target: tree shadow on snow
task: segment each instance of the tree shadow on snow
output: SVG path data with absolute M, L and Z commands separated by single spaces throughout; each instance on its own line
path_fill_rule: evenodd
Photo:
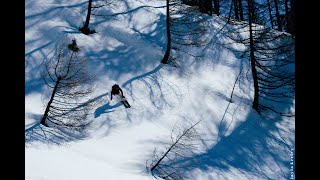
M 28 114 L 29 117 L 36 121 L 32 124 L 30 124 L 26 125 L 25 134 L 25 139 L 26 147 L 34 142 L 40 142 L 44 144 L 62 145 L 62 144 L 74 141 L 77 141 L 85 138 L 89 135 L 86 130 L 86 129 L 90 124 L 92 122 L 88 122 L 88 124 L 79 128 L 74 128 L 58 126 L 54 125 L 49 127 L 46 127 L 40 124 L 40 120 L 42 116 L 43 115 Z M 103 97 L 108 95 L 108 93 L 104 93 L 94 98 L 89 100 L 89 101 L 79 105 L 79 106 L 75 107 L 75 109 L 82 106 L 84 104 L 91 102 L 98 104 L 102 102 L 104 102 Z M 95 111 L 95 116 L 100 115 L 102 114 L 101 109 L 104 108 L 109 107 L 106 105 L 99 108 Z M 111 107 L 113 108 L 119 106 L 117 105 L 113 106 Z
M 104 67 L 99 72 L 104 73 L 100 75 L 107 75 L 111 79 L 118 81 L 122 78 L 121 75 L 126 74 L 144 73 L 146 68 L 154 66 L 156 63 L 160 62 L 165 50 L 163 47 L 165 47 L 165 17 L 159 13 L 157 20 L 147 25 L 141 29 L 137 29 L 130 20 L 127 24 L 132 24 L 132 28 L 126 30 L 108 25 L 108 31 L 98 28 L 104 23 L 119 23 L 116 21 L 103 19 L 92 22 L 92 26 L 98 27 L 95 29 L 101 37 L 105 38 L 102 50 L 96 51 L 97 48 L 89 49 L 87 55 L 92 61 L 92 66 L 97 67 Z M 127 14 L 129 20 L 135 14 Z M 147 29 L 151 31 L 144 32 L 143 29 Z M 157 28 L 150 28 L 154 26 Z M 116 41 L 116 43 L 112 42 Z
M 40 17 L 44 15 L 48 15 L 56 11 L 56 10 L 60 10 L 60 9 L 62 10 L 66 8 L 74 8 L 81 7 L 83 6 L 84 8 L 86 3 L 87 5 L 87 1 L 85 1 L 83 2 L 71 5 L 62 5 L 54 7 L 52 7 L 52 8 L 39 13 L 29 15 L 25 16 L 26 21 L 27 19 L 31 19 L 36 17 Z M 26 9 L 33 7 L 31 6 L 33 5 L 29 3 L 26 7 Z M 54 17 L 56 15 L 54 14 L 50 16 Z M 33 1 L 36 3 L 37 3 L 37 1 Z M 60 12 L 55 12 L 58 13 Z M 30 6 L 32 7 L 29 7 Z
M 229 178 L 232 177 L 241 177 L 247 179 L 290 179 L 291 175 L 291 167 L 290 163 L 295 160 L 294 149 L 294 129 L 286 126 L 289 124 L 294 124 L 294 117 L 287 118 L 271 111 L 265 111 L 260 115 L 251 107 L 253 99 L 245 98 L 241 105 L 247 106 L 250 110 L 243 122 L 234 128 L 230 135 L 225 135 L 233 121 L 226 118 L 222 118 L 218 125 L 218 132 L 216 138 L 211 135 L 213 141 L 217 139 L 217 143 L 207 149 L 205 153 L 193 155 L 191 161 L 185 160 L 180 161 L 190 168 L 184 172 L 192 179 L 196 179 L 195 174 L 190 173 L 188 170 L 199 170 L 205 173 L 211 173 L 210 178 L 223 177 Z M 277 111 L 282 112 L 286 112 L 290 111 L 294 105 L 291 98 L 285 98 L 286 103 L 280 104 L 267 102 L 262 99 L 259 103 L 268 103 L 275 106 Z M 241 103 L 239 99 L 234 98 L 233 104 Z M 244 84 L 246 77 L 241 75 L 240 79 Z M 247 82 L 246 86 L 253 87 L 252 82 Z M 225 113 L 230 115 L 231 111 L 227 109 Z M 284 129 L 280 126 L 287 127 Z M 281 91 L 286 89 L 278 89 Z
M 280 132 L 281 130 L 277 127 L 276 120 L 272 121 L 260 118 L 253 109 L 248 115 L 247 119 L 232 131 L 232 132 L 229 136 L 220 135 L 220 140 L 213 146 L 207 149 L 206 153 L 195 155 L 193 156 L 190 162 L 183 160 L 180 162 L 184 164 L 191 170 L 199 170 L 205 173 L 208 172 L 215 174 L 211 177 L 219 176 L 226 177 L 230 177 L 230 173 L 234 176 L 241 176 L 247 179 L 290 179 L 290 171 L 291 153 L 294 148 L 294 142 L 290 142 L 281 136 L 281 133 L 287 134 L 288 132 Z M 222 135 L 229 125 L 228 123 L 222 122 L 222 127 L 220 129 Z M 193 180 L 193 175 L 186 171 Z M 294 132 L 289 132 L 293 135 Z
M 148 97 L 153 106 L 159 110 L 160 110 L 166 106 L 170 106 L 172 107 L 174 102 L 170 101 L 173 99 L 169 99 L 167 95 L 173 93 L 176 98 L 172 98 L 179 101 L 180 103 L 181 99 L 181 93 L 180 93 L 178 88 L 176 88 L 174 84 L 163 77 L 159 71 L 164 67 L 166 66 L 160 63 L 159 65 L 152 70 L 148 72 L 141 75 L 139 75 L 128 80 L 122 84 L 122 87 L 125 87 L 129 94 L 133 99 L 134 100 L 139 100 L 134 97 L 133 96 L 133 88 L 134 90 L 133 82 L 138 82 L 140 87 L 148 89 L 149 94 L 146 94 L 146 97 Z
M 37 145 L 33 143 L 39 143 L 51 145 L 62 145 L 66 143 L 84 139 L 87 135 L 86 131 L 83 129 L 76 129 L 60 127 L 57 126 L 53 127 L 46 127 L 42 125 L 38 121 L 35 123 L 30 127 L 25 130 L 25 143 L 26 147 Z
M 200 140 L 199 144 L 203 143 L 207 147 L 204 153 L 193 154 L 191 157 L 182 158 L 176 161 L 177 165 L 181 165 L 183 173 L 187 179 L 198 179 L 199 174 L 206 174 L 207 179 L 217 179 L 215 178 L 230 179 L 236 177 L 240 179 L 290 179 L 291 173 L 291 167 L 290 163 L 295 160 L 294 150 L 295 146 L 294 141 L 290 136 L 294 136 L 294 129 L 283 129 L 278 126 L 284 126 L 294 119 L 287 119 L 276 114 L 270 113 L 267 119 L 263 118 L 254 110 L 251 107 L 250 99 L 246 99 L 249 101 L 240 105 L 250 109 L 244 120 L 232 130 L 228 136 L 226 133 L 233 121 L 220 119 L 222 120 L 216 124 L 219 133 L 217 134 L 214 132 L 209 133 L 209 138 L 205 135 L 205 140 Z M 152 144 L 160 144 L 160 147 L 165 147 L 169 145 L 162 142 L 151 141 Z M 281 107 L 285 109 L 290 109 L 293 104 L 289 104 Z M 146 166 L 142 162 L 134 165 L 142 168 Z M 208 141 L 217 142 L 212 145 L 208 145 Z M 234 99 L 235 103 L 240 103 L 238 99 Z M 152 157 L 152 152 L 150 152 L 148 157 Z M 215 120 L 211 122 L 217 122 Z M 192 172 L 197 171 L 197 173 Z

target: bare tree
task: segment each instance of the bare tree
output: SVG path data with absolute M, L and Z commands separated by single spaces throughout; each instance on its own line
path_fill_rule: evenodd
M 174 66 L 177 66 L 176 60 L 179 59 L 179 52 L 186 53 L 186 54 L 194 56 L 194 55 L 187 51 L 186 48 L 188 46 L 201 46 L 202 42 L 200 37 L 204 35 L 205 29 L 203 25 L 205 19 L 201 17 L 201 13 L 199 13 L 198 1 L 192 2 L 194 1 L 172 0 L 166 0 L 167 5 L 166 6 L 167 20 L 166 18 L 167 36 L 167 40 L 168 42 L 166 52 L 161 62 L 161 63 L 166 64 L 170 64 Z M 186 6 L 186 4 L 190 6 Z
M 269 0 L 265 1 L 252 1 L 251 5 L 254 13 L 251 16 L 251 18 L 253 23 L 257 23 L 262 25 L 266 25 L 273 29 L 275 28 L 279 31 L 285 31 L 291 33 L 289 34 L 293 34 L 289 26 L 290 26 L 290 16 L 295 13 L 294 12 L 294 1 L 284 0 Z
M 151 173 L 154 177 L 159 177 L 163 179 L 176 180 L 181 180 L 184 178 L 183 171 L 188 170 L 189 167 L 185 164 L 190 164 L 191 156 L 199 147 L 199 143 L 200 137 L 199 133 L 197 132 L 195 126 L 199 124 L 203 120 L 199 120 L 199 121 L 193 124 L 188 127 L 176 126 L 172 129 L 171 138 L 171 142 L 168 147 L 161 151 L 157 149 L 154 150 L 153 155 L 151 159 L 147 161 L 146 165 L 147 171 Z
M 182 60 L 182 56 L 186 54 L 195 58 L 203 58 L 203 52 L 195 52 L 190 49 L 193 47 L 204 47 L 208 42 L 210 36 L 207 32 L 208 28 L 208 22 L 204 13 L 199 12 L 198 4 L 190 6 L 191 5 L 185 5 L 186 1 L 178 0 L 171 0 L 169 6 L 167 6 L 167 12 L 170 16 L 167 16 L 167 21 L 169 28 L 167 29 L 168 39 L 170 42 L 170 55 L 166 56 L 168 53 L 164 56 L 162 63 L 171 65 L 176 67 L 180 67 L 178 61 Z M 168 51 L 168 45 L 167 50 Z
M 243 9 L 241 0 L 232 0 L 234 8 L 235 15 L 235 19 L 238 20 L 244 21 L 243 20 Z
M 281 33 L 277 34 L 265 28 L 256 33 L 254 40 L 255 62 L 257 70 L 257 79 L 259 86 L 259 93 L 261 101 L 259 104 L 259 109 L 264 110 L 270 110 L 284 116 L 292 116 L 291 112 L 285 112 L 288 110 L 281 110 L 281 104 L 285 104 L 288 105 L 292 104 L 292 100 L 294 97 L 295 88 L 294 63 L 294 46 L 295 42 L 292 36 L 285 33 Z
M 248 11 L 249 17 L 249 24 L 250 42 L 250 58 L 251 68 L 254 84 L 254 98 L 252 107 L 258 112 L 259 112 L 259 85 L 257 76 L 256 63 L 254 52 L 255 52 L 254 47 L 253 35 L 252 26 L 252 0 L 248 0 L 248 5 L 249 13 Z
M 87 11 L 86 19 L 83 26 L 80 28 L 79 29 L 83 34 L 87 35 L 95 33 L 95 30 L 89 28 L 90 21 L 92 13 L 93 10 L 107 5 L 110 5 L 113 0 L 95 0 L 96 4 L 94 6 L 93 4 L 93 0 L 88 0 L 88 4 Z
M 93 77 L 88 75 L 87 64 L 87 59 L 78 55 L 80 50 L 75 39 L 69 44 L 66 42 L 61 43 L 57 48 L 53 57 L 47 60 L 44 64 L 44 69 L 42 72 L 42 77 L 48 87 L 52 89 L 52 92 L 49 100 L 46 106 L 45 111 L 40 122 L 43 125 L 48 127 L 48 121 L 56 125 L 71 127 L 82 127 L 87 123 L 86 118 L 93 106 L 93 101 L 87 98 L 89 94 L 94 90 L 90 83 Z
M 287 116 L 291 116 L 290 114 L 278 111 L 275 105 L 270 104 L 280 104 L 278 103 L 290 104 L 290 100 L 294 97 L 295 84 L 293 67 L 294 59 L 292 56 L 294 53 L 294 40 L 289 36 L 282 33 L 279 34 L 271 32 L 268 28 L 256 26 L 254 31 L 251 16 L 252 0 L 248 0 L 249 20 L 249 37 L 250 57 L 251 69 L 254 85 L 254 93 L 253 108 L 259 113 L 263 110 L 269 110 Z M 260 100 L 264 100 L 261 103 Z
M 247 11 L 245 11 L 247 14 L 244 13 L 244 8 L 242 2 L 242 0 L 231 0 L 230 7 L 228 15 L 228 22 L 231 22 L 231 17 L 234 18 L 235 21 L 244 21 L 245 15 L 247 21 L 249 17 L 249 8 L 250 7 L 246 6 L 245 7 Z M 259 4 L 254 1 L 252 1 L 251 4 L 251 10 L 250 8 L 251 16 L 251 21 L 254 23 L 262 22 L 261 19 L 262 19 L 261 16 L 264 18 L 264 16 L 259 14 L 264 14 L 263 12 L 265 8 L 263 4 Z M 224 3 L 227 4 L 226 0 Z
M 233 25 L 220 31 L 225 34 L 223 36 L 230 38 L 234 42 L 226 44 L 221 43 L 221 45 L 237 53 L 241 53 L 240 57 L 248 59 L 250 70 L 252 77 L 254 92 L 252 106 L 255 110 L 261 114 L 272 111 L 283 116 L 293 116 L 289 109 L 293 102 L 295 89 L 294 64 L 295 60 L 294 56 L 295 42 L 293 37 L 287 33 L 276 31 L 267 26 L 254 23 L 255 19 L 254 15 L 257 9 L 253 5 L 254 0 L 247 0 L 247 7 L 248 22 L 240 22 L 234 21 Z M 240 43 L 248 47 L 243 51 L 239 51 L 230 47 L 234 45 L 233 43 Z M 261 3 L 256 6 L 261 7 Z

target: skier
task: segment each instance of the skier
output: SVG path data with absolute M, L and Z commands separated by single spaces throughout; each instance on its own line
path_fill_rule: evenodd
M 117 96 L 117 97 L 121 102 L 122 103 L 123 103 L 126 108 L 130 108 L 131 107 L 130 105 L 125 98 L 124 94 L 123 96 L 123 92 L 122 90 L 119 86 L 118 84 L 114 84 L 112 87 L 111 94 L 111 99 L 112 101 L 113 95 Z
M 114 84 L 112 87 L 111 94 L 111 101 L 114 94 L 115 95 L 119 95 L 120 97 L 125 97 L 123 95 L 123 91 L 122 90 L 119 86 L 118 84 Z M 121 96 L 120 96 L 120 92 L 121 92 Z

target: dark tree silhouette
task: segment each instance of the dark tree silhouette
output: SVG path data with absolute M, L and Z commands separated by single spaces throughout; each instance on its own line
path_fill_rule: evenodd
M 219 6 L 220 0 L 213 0 L 214 6 L 214 10 L 213 8 L 214 14 L 216 14 L 218 17 L 220 14 L 220 4 Z
M 52 92 L 40 122 L 43 125 L 48 127 L 48 121 L 56 125 L 71 127 L 82 127 L 87 123 L 86 118 L 93 106 L 94 102 L 86 98 L 94 89 L 90 83 L 93 77 L 88 75 L 87 68 L 87 62 L 86 58 L 80 57 L 78 53 L 80 50 L 77 45 L 76 40 L 72 40 L 72 43 L 64 42 L 58 46 L 53 57 L 47 60 L 44 64 L 44 69 L 42 72 L 42 77 L 48 87 L 52 89 Z
M 295 0 L 291 0 L 291 4 L 290 2 L 291 7 L 289 11 L 288 17 L 287 28 L 288 32 L 294 36 L 295 36 L 296 21 L 295 20 Z
M 263 110 L 270 110 L 284 116 L 291 116 L 291 114 L 280 108 L 279 104 L 292 104 L 292 100 L 294 97 L 295 86 L 294 69 L 293 70 L 294 62 L 294 39 L 290 36 L 284 33 L 275 32 L 266 27 L 255 25 L 255 29 L 253 29 L 253 25 L 251 21 L 251 15 L 250 11 L 252 7 L 250 3 L 254 0 L 248 0 L 250 42 L 249 40 L 251 69 L 254 85 L 254 93 L 253 108 L 259 113 Z
M 222 33 L 234 42 L 226 44 L 222 43 L 221 45 L 237 53 L 241 53 L 241 57 L 249 59 L 249 65 L 251 72 L 253 82 L 254 92 L 252 106 L 254 109 L 262 115 L 263 114 L 271 111 L 284 116 L 293 116 L 288 108 L 282 108 L 292 106 L 294 99 L 295 86 L 294 67 L 295 42 L 294 37 L 285 32 L 281 32 L 272 29 L 265 24 L 258 24 L 255 22 L 262 22 L 260 16 L 254 16 L 260 14 L 261 10 L 257 13 L 262 4 L 253 3 L 255 0 L 247 0 L 246 13 L 248 20 L 241 22 L 232 20 L 232 26 L 228 26 L 228 28 L 221 29 L 221 33 Z M 239 43 L 247 46 L 246 50 L 240 52 L 232 47 L 235 43 Z M 248 36 L 243 34 L 243 33 L 248 34 Z
M 86 19 L 83 26 L 78 29 L 84 34 L 87 35 L 95 33 L 95 30 L 91 29 L 90 28 L 89 26 L 91 18 L 92 12 L 93 10 L 104 6 L 109 5 L 111 4 L 113 0 L 95 0 L 96 4 L 97 5 L 93 5 L 93 0 L 89 0 L 88 3 Z
M 199 56 L 189 52 L 186 48 L 189 46 L 197 46 L 199 47 L 205 44 L 205 41 L 203 37 L 206 33 L 206 22 L 204 18 L 202 13 L 199 13 L 198 3 L 193 6 L 187 6 L 185 5 L 187 1 L 177 0 L 170 0 L 172 1 L 167 0 L 167 17 L 166 21 L 167 25 L 167 37 L 168 43 L 167 47 L 166 52 L 161 62 L 164 64 L 169 64 L 173 66 L 178 66 L 177 61 L 179 58 L 179 53 L 185 53 L 194 57 Z
M 240 20 L 243 21 L 244 19 L 243 11 L 242 0 L 237 0 L 238 4 L 239 14 L 240 16 Z
M 239 13 L 238 0 L 232 0 L 233 2 L 234 9 L 235 15 L 235 19 L 237 20 L 241 19 L 239 17 Z
M 167 46 L 165 54 L 162 60 L 161 59 L 161 63 L 166 64 L 168 63 L 170 55 L 171 45 L 171 40 L 170 23 L 170 0 L 166 0 L 166 24 L 167 40 Z
M 82 26 L 79 30 L 84 34 L 87 35 L 91 34 L 91 30 L 89 28 L 89 24 L 91 16 L 92 6 L 92 0 L 89 0 L 88 2 L 88 6 L 87 11 L 86 20 L 83 26 L 83 28 Z
M 211 16 L 212 16 L 213 11 L 212 6 L 212 0 L 200 0 L 199 3 L 199 8 L 200 12 L 205 13 Z
M 235 19 L 237 20 L 241 20 L 241 21 L 245 20 L 243 18 L 243 9 L 241 0 L 232 0 L 234 8 Z
M 182 3 L 188 5 L 192 6 L 196 6 L 198 7 L 200 12 L 207 14 L 211 16 L 213 12 L 212 5 L 212 0 L 182 0 Z
M 192 56 L 196 58 L 202 58 L 203 54 L 190 51 L 189 52 L 189 48 L 195 46 L 200 47 L 205 45 L 209 39 L 207 36 L 209 36 L 207 32 L 208 28 L 208 21 L 206 21 L 206 17 L 209 17 L 206 14 L 199 12 L 199 8 L 197 5 L 195 6 L 186 5 L 183 0 L 171 0 L 169 6 L 167 6 L 167 12 L 170 16 L 167 16 L 167 22 L 170 29 L 167 29 L 168 39 L 170 38 L 170 54 L 166 53 L 163 59 L 162 63 L 171 65 L 176 67 L 180 67 L 178 61 L 182 60 L 181 55 L 186 54 Z M 167 52 L 169 51 L 167 47 Z
M 253 12 L 252 4 L 252 0 L 248 0 L 248 7 L 249 13 L 248 11 L 249 19 L 248 17 L 249 21 L 250 45 L 250 57 L 251 69 L 253 78 L 254 86 L 254 98 L 252 107 L 258 112 L 259 112 L 259 86 L 257 74 L 256 66 L 255 62 L 256 63 L 254 52 L 255 51 L 254 48 L 253 34 L 252 27 L 252 10 Z

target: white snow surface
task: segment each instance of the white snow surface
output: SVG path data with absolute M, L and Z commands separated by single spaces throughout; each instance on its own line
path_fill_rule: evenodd
M 197 180 L 224 179 L 290 179 L 292 170 L 291 164 L 294 151 L 295 118 L 276 117 L 272 120 L 263 118 L 251 108 L 253 89 L 251 81 L 243 80 L 242 84 L 236 83 L 232 103 L 228 106 L 233 86 L 241 67 L 247 65 L 231 51 L 218 46 L 211 49 L 200 62 L 186 55 L 179 68 L 160 64 L 166 48 L 165 1 L 153 0 L 129 0 L 119 1 L 116 7 L 106 7 L 92 11 L 105 16 L 91 16 L 90 26 L 98 32 L 89 36 L 79 33 L 78 29 L 85 20 L 87 1 L 79 0 L 27 0 L 25 4 L 25 75 L 26 79 L 25 108 L 26 141 L 25 146 L 25 179 L 32 180 L 150 180 L 155 178 L 145 171 L 146 161 L 151 158 L 154 148 L 165 148 L 164 142 L 170 142 L 172 128 L 177 124 L 187 126 L 202 119 L 201 123 L 196 128 L 202 135 L 201 147 L 194 157 L 199 159 L 202 163 L 192 165 L 191 170 L 185 173 L 187 179 Z M 96 75 L 94 93 L 90 96 L 99 102 L 89 118 L 92 123 L 81 133 L 75 133 L 60 127 L 38 127 L 50 92 L 40 76 L 43 61 L 51 57 L 58 42 L 67 37 L 76 39 L 82 54 L 90 60 L 90 72 Z M 118 83 L 124 91 L 126 97 L 132 107 L 127 109 L 110 98 L 111 85 Z M 213 27 L 222 27 L 225 23 L 218 16 L 207 17 Z M 217 29 L 212 31 L 213 36 Z M 245 75 L 239 78 L 246 79 Z

